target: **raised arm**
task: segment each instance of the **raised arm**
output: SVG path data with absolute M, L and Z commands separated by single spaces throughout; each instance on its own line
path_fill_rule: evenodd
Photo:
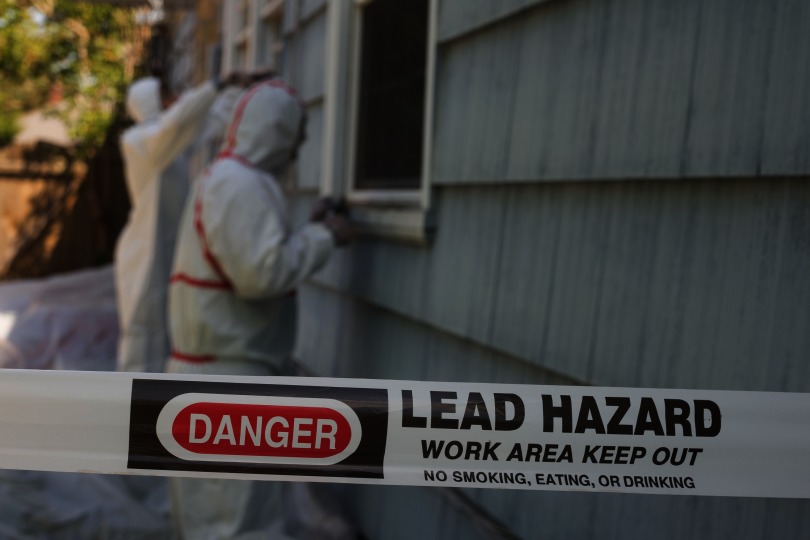
M 215 100 L 217 93 L 217 89 L 214 82 L 209 81 L 183 93 L 177 101 L 163 113 L 154 127 L 147 142 L 148 150 L 157 169 L 162 170 L 178 156 L 194 139 L 207 116 L 208 110 Z

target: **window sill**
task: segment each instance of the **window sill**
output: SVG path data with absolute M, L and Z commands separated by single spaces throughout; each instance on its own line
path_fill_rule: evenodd
M 359 235 L 406 243 L 411 245 L 426 246 L 430 244 L 434 228 L 431 210 L 427 210 L 417 207 L 398 207 L 364 206 L 352 205 L 350 209 L 351 221 Z

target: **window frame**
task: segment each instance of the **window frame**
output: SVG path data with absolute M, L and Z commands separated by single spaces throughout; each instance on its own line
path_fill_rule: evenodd
M 234 14 L 234 33 L 231 39 L 235 69 L 247 69 L 251 62 L 255 48 L 254 43 L 254 39 L 252 9 L 256 2 L 255 0 L 238 0 Z M 243 65 L 238 65 L 237 58 L 243 59 Z M 242 20 L 244 14 L 245 20 Z
M 234 71 L 247 71 L 270 68 L 279 73 L 285 46 L 283 24 L 285 2 L 290 0 L 237 0 L 223 3 L 223 43 L 225 48 L 222 61 L 222 74 Z M 273 59 L 273 66 L 265 65 L 259 61 L 262 49 L 266 44 L 262 42 L 268 29 L 264 27 L 276 25 L 274 45 L 263 54 Z M 240 50 L 244 56 L 244 63 L 239 66 Z M 248 16 L 246 21 L 241 21 L 243 12 Z M 247 9 L 243 11 L 245 5 Z
M 264 53 L 269 61 L 262 62 L 261 67 L 271 69 L 277 73 L 281 70 L 282 57 L 285 45 L 284 40 L 284 31 L 283 27 L 284 7 L 285 0 L 261 0 L 261 4 L 257 10 L 257 42 L 255 63 L 259 63 L 260 49 L 265 47 L 267 40 L 267 33 L 272 32 L 275 38 L 272 44 Z M 260 39 L 263 43 L 258 43 Z
M 350 205 L 352 218 L 362 233 L 421 244 L 428 244 L 433 229 L 432 210 L 432 158 L 436 69 L 438 0 L 428 0 L 428 17 L 424 112 L 420 187 L 413 189 L 355 189 L 356 160 L 360 85 L 360 66 L 363 8 L 375 0 L 333 0 L 329 3 L 326 60 L 326 99 L 324 113 L 323 172 L 321 194 L 335 197 L 344 196 Z

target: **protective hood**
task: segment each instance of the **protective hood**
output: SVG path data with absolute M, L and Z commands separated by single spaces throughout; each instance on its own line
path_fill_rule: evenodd
M 292 161 L 301 123 L 303 112 L 294 90 L 278 79 L 260 83 L 249 90 L 238 104 L 229 128 L 223 151 L 236 156 L 265 171 L 278 174 Z
M 126 104 L 127 111 L 130 116 L 135 122 L 140 123 L 151 119 L 158 116 L 161 110 L 160 89 L 160 83 L 158 79 L 153 77 L 146 77 L 136 81 L 128 88 Z

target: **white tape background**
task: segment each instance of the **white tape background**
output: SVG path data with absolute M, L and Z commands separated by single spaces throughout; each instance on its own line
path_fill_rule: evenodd
M 464 487 L 606 491 L 639 493 L 809 498 L 810 489 L 810 394 L 775 393 L 480 384 L 309 378 L 183 377 L 164 375 L 138 376 L 124 373 L 6 370 L 0 372 L 0 467 L 11 469 L 198 476 L 295 480 L 299 477 L 171 471 L 135 471 L 127 469 L 130 392 L 132 378 L 167 380 L 310 385 L 338 387 L 386 388 L 390 397 L 384 480 L 309 477 L 305 480 Z M 552 434 L 542 431 L 542 394 L 552 395 L 557 404 L 561 395 L 571 396 L 575 421 L 580 396 L 593 396 L 599 404 L 608 396 L 625 396 L 634 404 L 625 418 L 635 419 L 637 402 L 646 395 L 659 404 L 666 398 L 685 400 L 704 399 L 716 402 L 722 414 L 722 429 L 716 437 L 659 436 L 649 432 L 641 435 L 603 435 L 592 433 L 561 433 L 559 420 Z M 430 391 L 455 392 L 458 399 L 444 401 L 453 408 L 442 413 L 444 419 L 461 419 L 470 392 L 481 393 L 491 412 L 494 392 L 518 394 L 525 405 L 526 419 L 519 429 L 511 431 L 486 431 L 477 426 L 467 430 L 402 427 L 403 389 L 413 393 L 413 416 L 431 416 Z M 499 444 L 493 460 L 425 458 L 422 441 L 451 441 Z M 515 444 L 572 445 L 572 463 L 546 463 L 505 461 Z M 647 457 L 634 464 L 582 463 L 585 444 L 645 447 Z M 522 473 L 529 481 L 525 484 L 509 484 L 454 481 L 453 471 Z M 654 465 L 650 459 L 656 449 L 661 448 L 700 448 L 692 465 Z M 694 480 L 694 488 L 626 486 L 624 477 L 688 477 Z M 537 474 L 587 475 L 590 485 L 537 485 Z M 426 471 L 442 471 L 448 479 L 428 479 Z M 620 485 L 600 485 L 600 478 L 616 477 Z

